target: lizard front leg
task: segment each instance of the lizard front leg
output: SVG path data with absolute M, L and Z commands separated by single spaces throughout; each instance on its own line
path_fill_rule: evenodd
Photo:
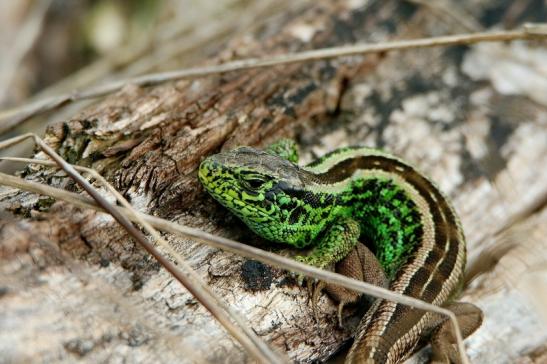
M 351 252 L 358 242 L 360 231 L 359 225 L 355 220 L 348 218 L 340 220 L 329 227 L 320 241 L 306 256 L 296 256 L 295 259 L 301 262 L 318 268 L 325 269 L 333 268 L 334 264 L 342 260 Z

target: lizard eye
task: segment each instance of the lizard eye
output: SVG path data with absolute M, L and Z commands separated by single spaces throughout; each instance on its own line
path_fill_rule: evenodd
M 263 186 L 263 184 L 266 182 L 262 180 L 257 178 L 251 178 L 249 179 L 245 179 L 244 182 L 246 185 L 252 189 L 258 189 Z

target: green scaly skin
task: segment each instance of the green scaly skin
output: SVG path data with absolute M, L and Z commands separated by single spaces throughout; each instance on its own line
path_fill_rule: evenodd
M 335 262 L 363 274 L 359 279 L 376 284 L 383 284 L 387 275 L 390 290 L 438 305 L 442 305 L 456 313 L 465 338 L 481 325 L 482 313 L 476 306 L 453 301 L 462 285 L 465 262 L 465 241 L 459 220 L 451 205 L 433 183 L 409 165 L 396 157 L 374 149 L 358 147 L 341 148 L 304 167 L 295 164 L 298 159 L 294 143 L 284 140 L 262 151 L 247 147 L 242 147 L 206 158 L 200 165 L 199 178 L 204 187 L 214 198 L 242 220 L 257 234 L 267 239 L 299 248 L 312 247 L 308 256 L 298 256 L 297 260 L 317 267 L 330 269 Z M 354 343 L 346 359 L 346 363 L 399 363 L 406 359 L 430 333 L 434 361 L 459 362 L 450 334 L 450 327 L 445 318 L 390 301 L 376 300 L 363 318 L 355 334 Z M 341 305 L 355 300 L 346 293 L 338 291 L 337 295 Z M 366 243 L 369 249 L 360 244 L 357 249 L 365 252 L 358 257 L 353 249 L 359 240 Z

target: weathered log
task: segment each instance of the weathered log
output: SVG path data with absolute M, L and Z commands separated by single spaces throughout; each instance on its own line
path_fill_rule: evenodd
M 545 334 L 541 334 L 541 306 L 533 306 L 533 295 L 519 294 L 519 282 L 529 284 L 538 276 L 526 277 L 526 264 L 545 264 L 545 240 L 537 237 L 547 220 L 544 200 L 529 208 L 546 194 L 547 162 L 546 102 L 533 96 L 547 91 L 545 84 L 535 83 L 536 89 L 522 87 L 508 96 L 494 67 L 503 63 L 510 70 L 525 67 L 531 80 L 543 71 L 519 60 L 523 51 L 539 64 L 546 57 L 525 44 L 430 49 L 249 70 L 144 89 L 130 86 L 68 120 L 50 127 L 45 137 L 69 162 L 94 167 L 110 180 L 139 210 L 269 249 L 280 249 L 260 240 L 204 193 L 196 178 L 196 169 L 203 156 L 238 145 L 263 146 L 281 136 L 297 137 L 305 161 L 342 145 L 359 144 L 386 148 L 412 162 L 432 178 L 453 198 L 468 237 L 471 266 L 476 276 L 463 298 L 485 309 L 485 325 L 467 341 L 472 360 L 479 362 L 504 362 L 545 357 Z M 7 362 L 42 361 L 128 362 L 242 362 L 251 360 L 200 305 L 128 237 L 110 217 L 24 192 L 0 194 L 0 280 L 0 358 Z M 289 282 L 286 272 L 168 235 L 168 239 L 220 296 L 245 316 L 255 331 L 266 341 L 299 363 L 328 359 L 349 337 L 355 314 L 345 329 L 338 329 L 335 306 L 326 295 L 320 300 L 319 321 L 314 321 L 306 291 Z M 240 39 L 233 39 L 211 63 L 351 43 L 441 35 L 453 31 L 427 9 L 396 1 L 315 1 L 267 22 L 261 29 Z M 463 2 L 468 6 L 478 6 L 475 14 L 485 26 L 502 22 L 504 13 L 493 0 Z M 43 168 L 26 168 L 23 173 L 27 178 L 76 190 L 72 180 Z M 533 12 L 521 11 L 519 22 L 534 16 Z M 524 10 L 538 2 L 520 1 Z M 517 268 L 510 259 L 523 260 Z M 516 338 L 527 333 L 526 341 Z

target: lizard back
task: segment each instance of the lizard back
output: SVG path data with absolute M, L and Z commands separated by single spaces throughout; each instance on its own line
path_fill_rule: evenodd
M 412 231 L 409 235 L 416 238 L 407 259 L 394 272 L 390 286 L 391 290 L 438 305 L 445 303 L 458 290 L 462 277 L 465 264 L 465 240 L 459 220 L 453 208 L 436 186 L 414 168 L 397 158 L 373 149 L 365 148 L 346 148 L 328 155 L 318 162 L 311 165 L 309 170 L 331 186 L 347 184 L 349 180 L 371 179 L 389 180 L 411 199 L 420 219 L 420 228 Z M 346 361 L 350 363 L 398 363 L 410 355 L 418 343 L 431 314 L 407 306 L 384 300 L 377 300 L 362 319 L 355 337 L 355 341 Z M 354 203 L 359 197 L 358 192 L 354 197 Z

